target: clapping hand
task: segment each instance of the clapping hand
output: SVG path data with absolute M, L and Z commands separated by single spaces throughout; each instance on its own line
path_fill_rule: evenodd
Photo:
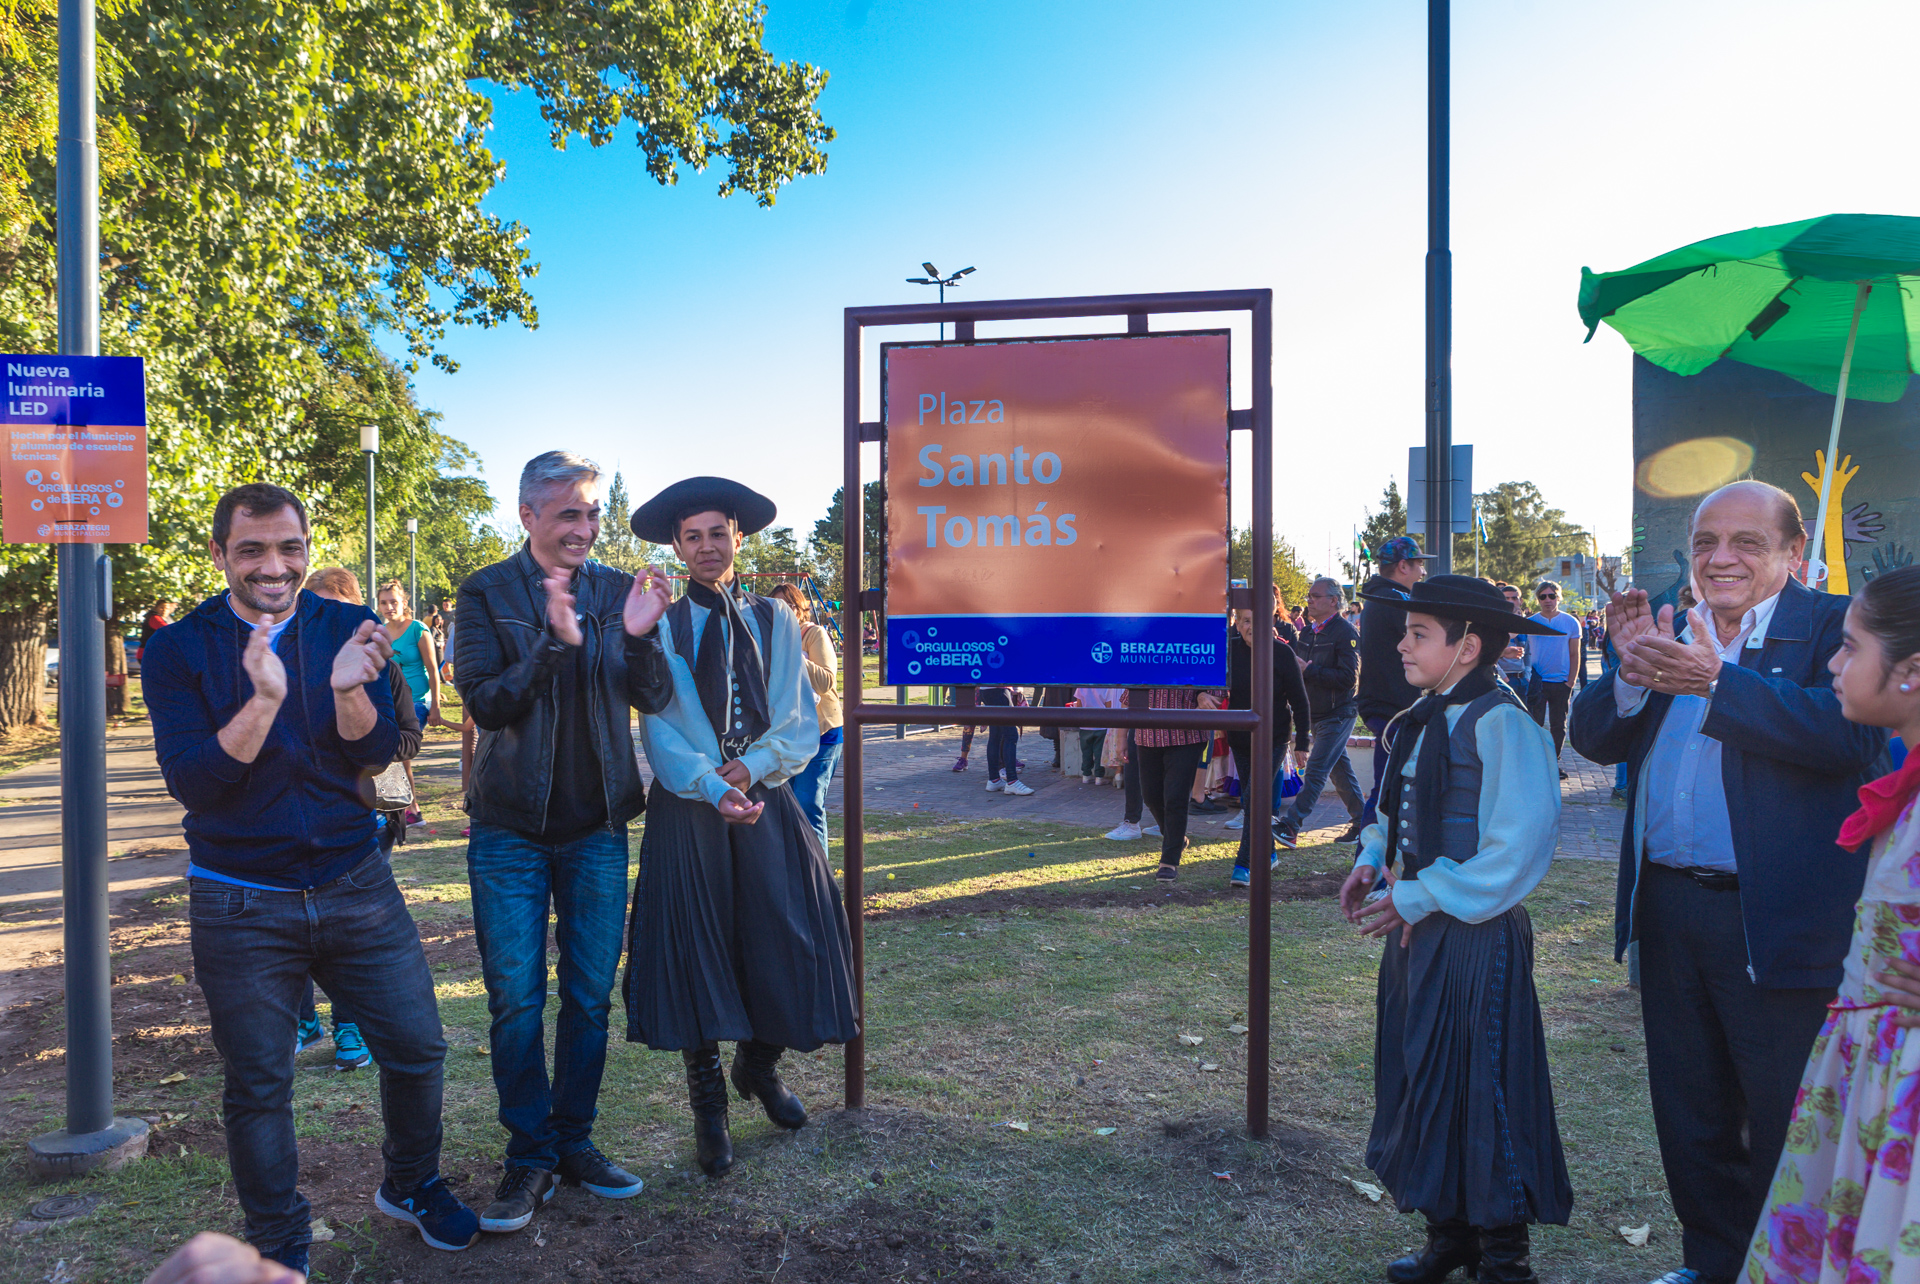
M 284 664 L 273 650 L 270 638 L 274 616 L 265 614 L 254 628 L 243 652 L 243 667 L 258 697 L 277 705 L 283 703 L 287 693 L 287 678 Z
M 623 626 L 629 636 L 640 637 L 656 626 L 671 602 L 671 593 L 667 575 L 657 568 L 649 567 L 634 579 L 623 608 Z
M 1673 695 L 1709 696 L 1723 664 L 1715 639 L 1713 622 L 1705 607 L 1697 606 L 1688 611 L 1691 639 L 1683 643 L 1676 638 L 1673 607 L 1662 607 L 1653 630 L 1620 649 L 1622 677 L 1631 684 Z
M 392 645 L 381 626 L 372 620 L 364 620 L 335 656 L 330 683 L 335 692 L 345 692 L 365 685 L 379 676 L 392 654 Z M 282 681 L 284 693 L 284 672 Z
M 1655 619 L 1645 589 L 1631 588 L 1623 592 L 1614 592 L 1610 596 L 1605 614 L 1607 630 L 1617 655 L 1624 657 L 1628 646 L 1640 637 L 1655 631 Z
M 571 589 L 571 574 L 564 570 L 557 570 L 546 578 L 543 583 L 547 599 L 547 615 L 549 632 L 565 644 L 577 647 L 583 645 L 584 639 L 576 611 L 576 601 Z

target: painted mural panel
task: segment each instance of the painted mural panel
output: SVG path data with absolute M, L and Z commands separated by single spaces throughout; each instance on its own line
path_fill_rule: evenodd
M 1728 481 L 1750 476 L 1785 488 L 1800 504 L 1812 540 L 1834 398 L 1776 373 L 1724 360 L 1693 377 L 1674 375 L 1637 356 L 1633 359 L 1634 419 L 1634 582 L 1654 595 L 1655 606 L 1675 602 L 1687 579 L 1687 522 L 1701 495 Z M 1899 403 L 1847 402 L 1827 528 L 1820 536 L 1832 573 L 1831 591 L 1848 593 L 1881 571 L 1912 562 L 1920 544 L 1920 380 L 1916 380 Z

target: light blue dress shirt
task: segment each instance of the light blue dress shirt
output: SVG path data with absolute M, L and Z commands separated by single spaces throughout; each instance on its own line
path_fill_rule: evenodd
M 1640 849 L 1651 862 L 1674 868 L 1692 868 L 1721 873 L 1737 872 L 1724 784 L 1722 743 L 1700 731 L 1712 703 L 1708 697 L 1675 695 L 1641 771 L 1636 821 Z M 1723 663 L 1737 664 L 1742 650 L 1762 648 L 1778 594 L 1747 612 L 1740 634 L 1718 649 Z M 1623 718 L 1635 715 L 1643 705 L 1649 693 L 1615 675 L 1616 710 Z M 1687 627 L 1680 631 L 1680 640 L 1692 639 L 1691 616 Z

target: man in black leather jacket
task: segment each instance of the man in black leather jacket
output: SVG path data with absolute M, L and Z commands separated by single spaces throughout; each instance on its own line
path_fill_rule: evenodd
M 457 594 L 455 685 L 481 734 L 465 798 L 471 823 L 468 859 L 476 936 L 489 998 L 491 1067 L 508 1138 L 504 1178 L 479 1222 L 484 1232 L 520 1231 L 563 1179 L 608 1199 L 638 1194 L 642 1181 L 601 1154 L 590 1139 L 605 1058 L 610 994 L 623 944 L 628 850 L 626 826 L 645 806 L 631 728 L 631 710 L 658 713 L 672 700 L 671 679 L 656 627 L 670 600 L 664 575 L 642 580 L 587 559 L 601 526 L 601 473 L 596 464 L 570 452 L 552 451 L 530 460 L 521 476 L 519 514 L 530 538 L 516 554 L 469 577 Z M 546 926 L 550 905 L 556 921 L 560 1005 L 551 1084 L 545 1061 L 543 1014 L 549 985 Z

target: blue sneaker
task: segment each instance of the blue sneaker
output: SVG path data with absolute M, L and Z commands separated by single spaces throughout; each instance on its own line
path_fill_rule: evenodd
M 1230 886 L 1236 888 L 1248 888 L 1250 884 L 1250 871 L 1247 867 L 1236 865 L 1230 875 Z
M 310 1242 L 290 1243 L 277 1248 L 260 1250 L 262 1258 L 276 1262 L 281 1265 L 305 1275 L 309 1273 Z
M 428 1246 L 445 1251 L 462 1251 L 479 1238 L 480 1229 L 478 1216 L 454 1195 L 437 1175 L 405 1195 L 395 1189 L 390 1178 L 382 1183 L 374 1198 L 375 1206 L 388 1216 L 414 1225 Z
M 335 1028 L 333 1037 L 336 1051 L 334 1067 L 337 1072 L 345 1073 L 371 1064 L 371 1056 L 355 1024 L 350 1022 L 343 1022 Z
M 320 1041 L 326 1036 L 317 1014 L 301 1021 L 296 1028 L 296 1054 L 303 1052 Z

